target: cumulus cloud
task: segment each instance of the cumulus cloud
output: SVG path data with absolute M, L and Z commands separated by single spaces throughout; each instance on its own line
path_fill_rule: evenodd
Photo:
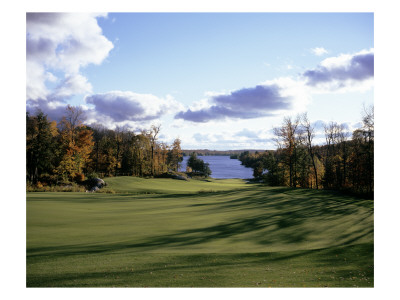
M 311 49 L 311 52 L 317 56 L 321 56 L 328 53 L 328 51 L 322 47 L 318 47 Z
M 44 99 L 39 99 L 35 101 L 29 100 L 27 102 L 26 109 L 31 115 L 36 114 L 39 110 L 46 113 L 51 120 L 61 120 L 64 115 L 65 115 L 66 111 L 66 105 L 64 102 L 54 101 L 48 101 Z
M 221 94 L 213 96 L 209 99 L 210 106 L 197 109 L 189 108 L 188 110 L 180 112 L 174 117 L 177 119 L 182 119 L 197 122 L 207 122 L 213 120 L 223 120 L 227 118 L 235 118 L 248 119 L 273 115 L 280 111 L 290 109 L 292 100 L 290 96 L 284 96 L 281 87 L 274 83 L 268 84 L 258 85 L 251 88 L 245 88 L 234 91 L 228 94 Z
M 57 99 L 64 99 L 76 94 L 84 94 L 92 92 L 92 85 L 88 82 L 87 78 L 79 74 L 73 74 L 75 75 L 66 76 L 60 83 L 53 93 L 50 94 L 50 99 L 56 98 Z
M 92 86 L 80 72 L 82 68 L 90 64 L 99 64 L 103 62 L 113 47 L 112 43 L 104 36 L 97 22 L 97 17 L 107 16 L 103 14 L 69 13 L 26 13 L 26 20 L 26 83 L 26 98 L 31 107 L 35 106 L 42 109 L 48 109 L 52 106 L 48 102 L 59 102 L 77 94 L 84 94 L 92 92 Z
M 178 119 L 200 123 L 230 119 L 249 119 L 273 116 L 282 113 L 289 114 L 293 112 L 298 113 L 305 110 L 311 99 L 313 94 L 330 92 L 361 91 L 369 89 L 373 86 L 374 66 L 374 53 L 372 49 L 352 54 L 346 54 L 325 59 L 314 69 L 308 70 L 296 78 L 284 77 L 270 80 L 250 88 L 244 88 L 227 93 L 207 93 L 208 98 L 197 102 L 186 110 L 175 115 L 175 119 Z M 323 48 L 315 48 L 315 53 L 323 54 L 328 52 Z
M 211 121 L 220 121 L 228 119 L 249 119 L 274 116 L 289 111 L 303 111 L 310 100 L 310 96 L 303 82 L 288 77 L 284 77 L 266 81 L 254 87 L 241 89 L 228 93 L 208 93 L 209 98 L 201 100 L 185 111 L 179 112 L 174 119 L 181 119 L 189 121 L 203 123 Z
M 90 95 L 85 98 L 86 103 L 94 106 L 94 109 L 90 113 L 91 118 L 99 121 L 103 121 L 107 120 L 108 122 L 117 123 L 128 121 L 135 122 L 148 121 L 157 119 L 166 114 L 175 112 L 183 108 L 182 106 L 170 96 L 164 98 L 160 98 L 150 94 L 139 94 L 128 91 L 112 91 L 107 93 Z
M 358 89 L 363 85 L 372 86 L 372 82 L 374 75 L 374 53 L 372 49 L 368 51 L 362 51 L 353 55 L 345 54 L 335 57 L 328 58 L 321 62 L 319 66 L 316 69 L 308 70 L 302 74 L 306 80 L 306 84 L 311 87 L 319 89 L 322 91 L 336 91 L 346 89 Z

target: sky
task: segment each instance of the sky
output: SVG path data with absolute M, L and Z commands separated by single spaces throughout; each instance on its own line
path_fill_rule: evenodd
M 171 144 L 176 137 L 181 139 L 183 149 L 231 150 L 240 149 L 275 149 L 273 128 L 281 125 L 284 117 L 294 117 L 298 114 L 306 112 L 316 131 L 315 143 L 324 142 L 323 126 L 333 121 L 343 125 L 350 132 L 360 127 L 363 108 L 374 104 L 374 13 L 101 13 L 26 13 L 26 110 L 34 114 L 39 108 L 53 120 L 60 120 L 67 105 L 80 106 L 85 110 L 86 124 L 100 124 L 109 128 L 123 127 L 136 131 L 147 129 L 152 125 L 161 125 L 160 140 Z

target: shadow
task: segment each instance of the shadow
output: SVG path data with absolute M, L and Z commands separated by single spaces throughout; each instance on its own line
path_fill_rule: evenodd
M 196 228 L 181 229 L 164 235 L 152 235 L 140 241 L 130 240 L 122 242 L 95 244 L 83 244 L 27 248 L 27 257 L 32 257 L 44 255 L 69 255 L 102 253 L 126 250 L 146 251 L 174 247 L 200 246 L 211 242 L 220 241 L 232 238 L 241 239 L 243 235 L 250 234 L 256 244 L 264 246 L 272 246 L 277 243 L 287 245 L 289 250 L 292 246 L 299 248 L 300 243 L 305 249 L 309 243 L 318 243 L 321 237 L 332 245 L 350 245 L 363 240 L 373 240 L 373 212 L 369 204 L 352 197 L 338 197 L 334 193 L 323 191 L 303 190 L 277 187 L 277 188 L 266 187 L 255 190 L 251 189 L 242 189 L 239 195 L 236 191 L 200 193 L 196 195 L 191 194 L 186 202 L 187 195 L 182 194 L 166 195 L 148 195 L 148 199 L 182 199 L 182 205 L 195 209 L 201 209 L 203 213 L 220 213 L 227 214 L 233 211 L 241 211 L 238 215 L 231 213 L 234 217 L 221 222 L 215 221 L 215 225 Z M 132 198 L 126 195 L 117 195 L 119 201 L 124 199 L 132 201 Z M 345 230 L 354 227 L 350 232 Z M 247 210 L 250 215 L 245 216 Z

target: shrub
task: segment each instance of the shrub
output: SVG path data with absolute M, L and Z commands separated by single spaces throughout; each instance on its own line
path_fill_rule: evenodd
M 56 185 L 58 180 L 57 175 L 52 175 L 45 173 L 40 175 L 39 180 L 44 186 L 49 185 Z
M 93 172 L 86 175 L 87 179 L 100 178 L 101 178 L 97 173 Z
M 39 188 L 43 188 L 43 184 L 39 181 L 36 183 L 36 187 Z
M 74 181 L 78 183 L 82 183 L 85 179 L 85 177 L 83 173 L 75 173 L 74 177 Z
M 75 184 L 62 185 L 50 186 L 43 186 L 42 184 L 38 185 L 33 185 L 29 183 L 27 183 L 26 190 L 28 192 L 85 192 L 85 188 L 83 186 Z

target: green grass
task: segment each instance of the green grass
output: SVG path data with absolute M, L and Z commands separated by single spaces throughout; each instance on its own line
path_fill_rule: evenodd
M 111 189 L 117 192 L 121 193 L 142 194 L 146 193 L 153 194 L 177 194 L 194 193 L 212 191 L 226 191 L 248 187 L 248 185 L 243 180 L 237 179 L 228 179 L 222 180 L 209 178 L 202 180 L 192 180 L 186 181 L 167 179 L 149 179 L 124 176 L 122 177 L 111 177 L 106 180 L 108 185 L 105 189 Z
M 65 193 L 27 193 L 27 286 L 73 286 L 192 287 L 345 286 L 373 286 L 373 203 L 333 192 L 272 187 L 247 183 L 241 180 L 182 181 L 169 179 L 144 179 L 129 177 L 106 178 L 107 189 L 115 190 L 116 194 Z

